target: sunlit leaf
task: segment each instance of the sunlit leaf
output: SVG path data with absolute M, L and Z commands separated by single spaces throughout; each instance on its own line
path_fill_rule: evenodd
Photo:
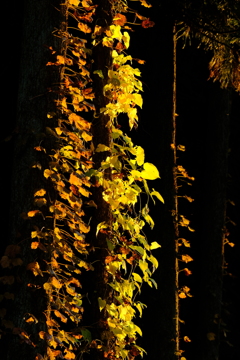
M 193 257 L 192 259 L 189 255 L 182 255 L 182 262 L 183 260 L 186 264 L 187 263 L 191 261 L 193 261 Z
M 154 165 L 150 163 L 144 163 L 143 167 L 144 169 L 145 170 L 141 171 L 141 177 L 143 177 L 145 179 L 153 180 L 158 178 L 160 177 L 159 174 L 158 170 L 155 165 Z
M 136 273 L 132 273 L 132 275 L 134 279 L 134 281 L 140 282 L 141 284 L 142 280 L 142 279 L 140 275 Z
M 151 250 L 156 249 L 162 246 L 160 245 L 155 241 L 150 244 L 150 248 Z
M 38 190 L 38 191 L 34 193 L 34 197 L 39 196 L 44 196 L 46 194 L 46 190 L 45 189 L 42 189 Z
M 164 202 L 164 200 L 160 193 L 157 191 L 156 192 L 153 188 L 153 191 L 149 194 L 152 196 L 156 196 L 163 204 Z

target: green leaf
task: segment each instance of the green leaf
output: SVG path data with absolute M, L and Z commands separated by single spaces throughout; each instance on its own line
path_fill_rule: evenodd
M 160 178 L 158 170 L 155 165 L 154 165 L 150 163 L 144 163 L 143 167 L 144 169 L 145 170 L 141 171 L 141 177 L 143 177 L 145 179 L 152 180 L 156 180 L 154 179 Z
M 93 73 L 93 74 L 97 74 L 100 78 L 104 79 L 104 74 L 103 76 L 102 70 L 95 70 Z
M 83 336 L 84 340 L 88 340 L 86 341 L 90 342 L 92 341 L 92 337 L 91 333 L 88 329 L 84 328 L 82 330 L 81 328 L 81 333 Z
M 95 152 L 101 152 L 108 151 L 111 149 L 109 147 L 103 144 L 98 144 L 97 148 L 96 148 Z
M 106 301 L 104 300 L 100 297 L 99 296 L 98 301 L 100 312 L 106 305 Z

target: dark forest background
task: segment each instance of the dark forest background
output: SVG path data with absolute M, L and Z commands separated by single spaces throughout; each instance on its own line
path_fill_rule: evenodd
M 188 254 L 195 260 L 186 266 L 194 273 L 187 278 L 182 272 L 179 283 L 189 286 L 193 297 L 181 300 L 180 318 L 186 322 L 181 327 L 181 336 L 188 336 L 193 341 L 184 345 L 186 359 L 197 359 L 203 333 L 201 319 L 206 305 L 206 295 L 205 280 L 208 275 L 209 263 L 214 262 L 214 254 L 211 247 L 211 229 L 215 226 L 213 213 L 218 210 L 214 197 L 225 200 L 225 182 L 218 194 L 214 194 L 216 175 L 221 168 L 220 144 L 225 144 L 222 150 L 227 159 L 226 188 L 227 209 L 226 214 L 226 226 L 229 233 L 228 240 L 236 244 L 233 248 L 225 244 L 225 261 L 223 281 L 223 293 L 221 301 L 222 306 L 220 327 L 221 331 L 220 360 L 235 360 L 239 355 L 240 292 L 238 291 L 240 274 L 239 260 L 240 254 L 240 195 L 239 130 L 240 106 L 239 95 L 233 89 L 225 90 L 220 89 L 220 85 L 209 80 L 208 64 L 212 53 L 206 53 L 195 39 L 184 47 L 184 43 L 180 38 L 177 49 L 177 142 L 186 146 L 186 152 L 179 152 L 178 164 L 183 166 L 195 180 L 191 186 L 182 185 L 181 194 L 190 196 L 195 199 L 193 203 L 182 200 L 180 204 L 180 213 L 186 216 L 191 222 L 191 226 L 196 232 L 181 235 L 192 242 Z M 164 181 L 165 168 L 169 166 L 162 141 L 163 133 L 162 125 L 171 112 L 172 58 L 172 20 L 170 11 L 164 12 L 161 1 L 154 0 L 152 9 L 146 11 L 155 23 L 154 28 L 144 29 L 138 26 L 131 36 L 131 45 L 128 53 L 134 57 L 146 60 L 146 64 L 141 67 L 144 90 L 143 96 L 144 104 L 139 116 L 139 128 L 131 132 L 135 143 L 144 147 L 147 161 L 154 163 L 159 168 L 161 180 L 154 181 L 152 186 L 162 194 L 164 198 L 168 196 L 165 192 Z M 4 253 L 11 223 L 9 216 L 9 208 L 11 193 L 12 160 L 14 141 L 18 131 L 15 124 L 20 61 L 21 57 L 21 36 L 24 7 L 22 2 L 14 0 L 11 4 L 2 4 L 2 16 L 7 19 L 7 23 L 1 22 L 1 77 L 2 81 L 1 104 L 2 123 L 0 140 L 1 152 L 1 231 L 0 254 Z M 143 286 L 142 301 L 148 305 L 140 322 L 144 337 L 139 341 L 151 360 L 159 359 L 158 350 L 162 335 L 158 331 L 159 327 L 167 308 L 160 308 L 164 303 L 163 299 L 166 295 L 165 288 L 171 286 L 166 278 L 165 285 L 161 272 L 162 261 L 166 270 L 163 255 L 167 241 L 164 237 L 162 216 L 164 204 L 151 205 L 151 215 L 155 222 L 154 230 L 146 230 L 149 240 L 161 243 L 163 249 L 156 250 L 159 260 L 159 267 L 154 278 L 160 283 L 158 291 Z M 218 128 L 227 95 L 229 102 L 229 123 L 220 134 Z

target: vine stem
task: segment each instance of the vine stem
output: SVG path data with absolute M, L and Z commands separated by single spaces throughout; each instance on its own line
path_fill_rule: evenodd
M 177 112 L 176 114 L 177 106 L 177 101 L 176 94 L 177 86 L 176 88 L 177 82 L 176 76 L 177 66 L 176 62 L 177 58 L 177 36 L 176 23 L 173 28 L 173 101 L 172 124 L 173 129 L 172 134 L 172 138 L 174 161 L 173 175 L 174 189 L 174 219 L 175 241 L 175 257 L 176 255 L 175 262 L 175 314 L 176 344 L 176 349 L 177 359 L 181 358 L 180 357 L 179 348 L 179 339 L 180 335 L 179 322 L 179 298 L 178 294 L 179 284 L 179 271 L 178 248 L 179 229 L 178 224 L 178 199 L 177 166 L 177 156 L 176 151 L 177 147 L 176 140 L 176 120 Z

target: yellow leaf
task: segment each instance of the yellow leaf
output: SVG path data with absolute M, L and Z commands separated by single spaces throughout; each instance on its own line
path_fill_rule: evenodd
M 141 284 L 142 280 L 142 279 L 140 275 L 136 273 L 132 273 L 134 280 L 135 281 L 140 282 Z
M 153 180 L 159 178 L 160 178 L 158 170 L 153 164 L 149 163 L 144 163 L 143 167 L 144 169 L 145 170 L 141 171 L 141 177 L 143 177 L 145 179 Z
M 46 194 L 46 190 L 45 189 L 42 189 L 38 190 L 36 193 L 35 191 L 34 197 L 39 196 L 44 196 Z
M 143 165 L 145 157 L 144 149 L 140 146 L 136 146 L 135 149 L 136 147 L 136 161 L 139 166 Z
M 101 152 L 108 151 L 111 149 L 109 147 L 103 144 L 98 144 L 97 148 L 96 148 L 95 152 Z
M 160 245 L 155 241 L 151 243 L 150 248 L 151 250 L 156 249 L 162 246 Z
M 92 139 L 92 135 L 88 133 L 85 131 L 83 131 L 81 135 L 84 140 L 87 141 L 91 141 Z
M 163 204 L 164 202 L 164 200 L 160 193 L 157 191 L 156 192 L 153 188 L 153 190 L 150 194 L 150 196 L 156 196 Z

